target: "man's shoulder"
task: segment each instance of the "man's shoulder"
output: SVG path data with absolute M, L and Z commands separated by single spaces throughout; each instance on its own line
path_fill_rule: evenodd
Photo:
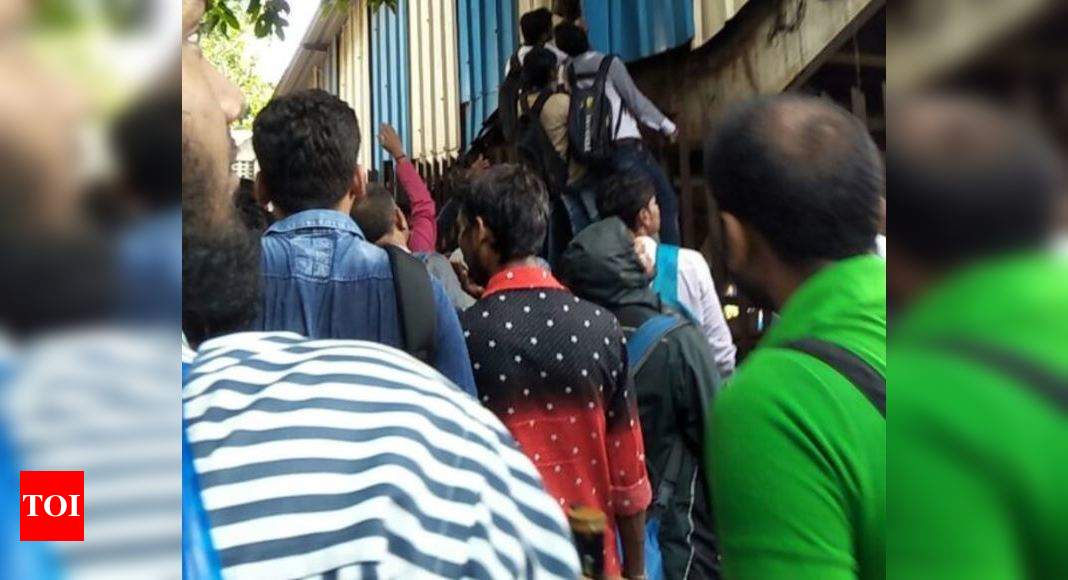
M 689 248 L 681 247 L 679 249 L 679 261 L 709 269 L 708 263 L 704 256 L 700 251 Z
M 298 261 L 317 260 L 329 261 L 333 278 L 352 279 L 368 277 L 392 279 L 392 271 L 388 255 L 384 250 L 354 234 L 339 236 L 335 238 L 312 236 L 296 236 L 285 233 L 264 235 L 261 239 L 264 266 L 268 273 L 293 267 Z
M 878 416 L 865 396 L 843 375 L 828 365 L 810 355 L 783 346 L 763 346 L 756 349 L 738 369 L 718 396 L 713 408 L 714 415 L 721 417 L 733 415 L 761 416 L 767 419 L 796 423 L 814 421 L 824 423 L 823 428 L 829 428 L 844 420 L 857 425 L 873 423 Z M 869 417 L 868 413 L 856 414 L 851 411 L 843 414 L 842 409 L 858 410 L 871 407 L 870 422 L 860 417 Z
M 321 377 L 324 383 L 348 382 L 354 384 L 369 382 L 377 386 L 394 390 L 429 390 L 465 405 L 469 397 L 434 369 L 401 350 L 375 342 L 347 339 L 310 339 L 293 332 L 242 332 L 208 340 L 196 352 L 189 369 L 187 385 L 225 381 L 235 372 L 244 375 L 243 368 L 270 371 L 273 378 L 278 373 L 299 372 L 303 378 L 299 382 L 303 387 Z M 264 381 L 262 387 L 283 388 L 272 379 Z M 204 394 L 206 389 L 194 388 L 186 397 Z

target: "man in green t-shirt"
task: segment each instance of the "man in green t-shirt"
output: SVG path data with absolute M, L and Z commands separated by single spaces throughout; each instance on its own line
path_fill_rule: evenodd
M 881 579 L 885 576 L 886 462 L 886 423 L 876 400 L 822 359 L 787 346 L 804 338 L 827 344 L 869 373 L 885 398 L 886 350 L 886 264 L 874 251 L 885 174 L 879 151 L 858 119 L 828 101 L 796 95 L 782 95 L 755 100 L 730 113 L 716 130 L 707 150 L 705 172 L 722 216 L 732 277 L 746 295 L 781 315 L 712 405 L 706 448 L 725 576 L 729 579 Z
M 920 580 L 1068 578 L 1068 259 L 1049 250 L 1065 205 L 1064 172 L 1055 152 L 1032 130 L 979 102 L 930 97 L 903 103 L 890 115 L 893 138 L 887 153 L 887 173 L 894 185 L 888 240 L 894 267 L 888 288 L 895 320 L 891 344 L 893 395 L 893 437 L 889 481 L 893 514 L 888 524 L 890 576 Z

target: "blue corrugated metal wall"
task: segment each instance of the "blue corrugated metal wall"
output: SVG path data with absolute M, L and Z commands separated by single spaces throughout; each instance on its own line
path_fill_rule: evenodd
M 681 45 L 690 40 L 694 33 L 693 0 L 584 0 L 584 17 L 589 26 L 590 41 L 593 48 L 601 52 L 618 54 L 624 61 L 632 61 L 653 55 Z
M 386 155 L 378 144 L 377 135 L 380 123 L 387 122 L 394 126 L 407 149 L 411 144 L 410 125 L 410 91 L 409 78 L 410 74 L 408 0 L 399 0 L 396 12 L 387 8 L 381 8 L 371 16 L 371 37 L 372 67 L 371 80 L 372 102 L 372 118 L 370 124 L 364 124 L 361 128 L 363 146 L 371 146 L 373 167 L 381 172 Z
M 458 0 L 458 21 L 460 84 L 460 100 L 464 107 L 463 144 L 468 146 L 477 135 L 484 120 L 497 108 L 497 93 L 506 62 L 518 45 L 517 27 L 516 0 Z

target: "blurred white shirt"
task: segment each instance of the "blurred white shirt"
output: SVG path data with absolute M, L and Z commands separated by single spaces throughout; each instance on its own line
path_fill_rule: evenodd
M 680 248 L 678 256 L 678 300 L 698 320 L 701 331 L 710 345 L 717 368 L 724 378 L 731 375 L 735 366 L 736 350 L 715 286 L 710 269 L 702 254 L 692 249 Z M 642 246 L 643 251 L 651 262 L 655 263 L 657 241 L 645 235 L 638 238 Z

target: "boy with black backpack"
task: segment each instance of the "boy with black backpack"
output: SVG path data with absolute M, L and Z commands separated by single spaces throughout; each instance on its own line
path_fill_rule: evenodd
M 565 23 L 557 26 L 554 31 L 556 46 L 571 57 L 565 67 L 564 76 L 572 98 L 568 129 L 572 157 L 602 175 L 637 169 L 646 174 L 655 185 L 657 202 L 662 212 L 661 241 L 673 245 L 681 244 L 679 228 L 679 208 L 676 194 L 668 178 L 642 141 L 638 121 L 674 140 L 678 128 L 637 88 L 620 58 L 591 50 L 585 30 L 573 24 Z
M 552 13 L 543 7 L 526 13 L 520 19 L 520 27 L 523 43 L 505 64 L 504 79 L 499 87 L 498 104 L 498 118 L 502 134 L 506 143 L 514 144 L 517 138 L 519 97 L 523 89 L 522 69 L 526 59 L 532 50 L 543 47 L 555 55 L 557 68 L 565 62 L 567 55 L 552 44 Z

